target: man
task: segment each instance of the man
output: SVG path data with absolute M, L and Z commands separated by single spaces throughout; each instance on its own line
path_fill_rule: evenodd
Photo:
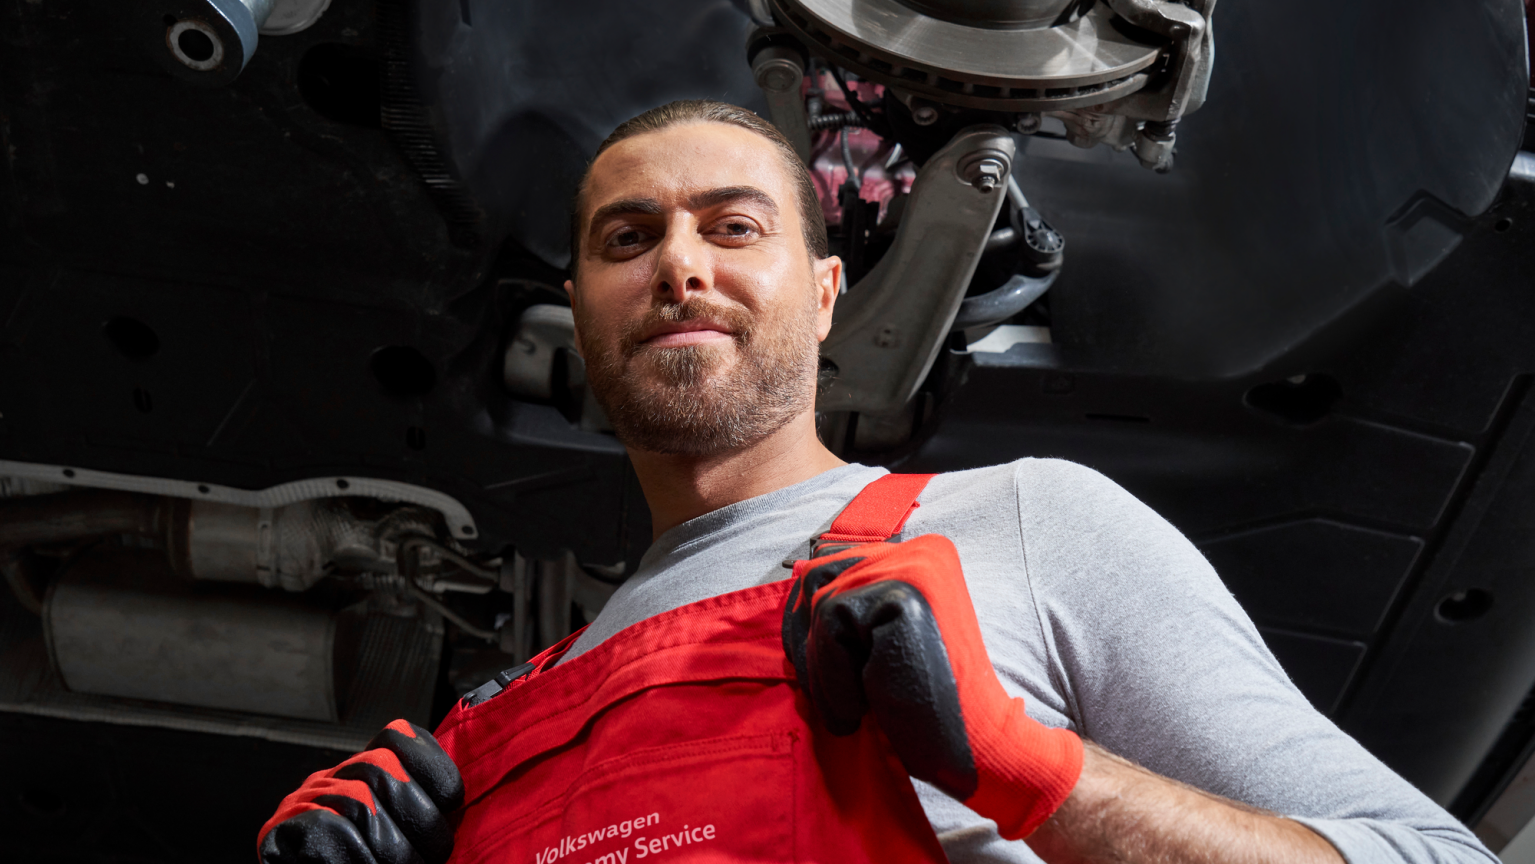
M 1495 861 L 1470 833 L 1315 712 L 1289 681 L 1208 564 L 1177 531 L 1104 477 L 1068 462 L 1027 459 L 1008 465 L 935 477 L 901 533 L 944 535 L 957 549 L 986 650 L 1004 688 L 1043 726 L 1075 730 L 1086 742 L 1080 774 L 1064 803 L 1024 842 L 1002 840 L 993 824 L 926 783 L 917 794 L 947 854 L 955 862 L 1049 861 L 1362 862 Z M 824 227 L 808 176 L 781 134 L 749 112 L 719 103 L 683 102 L 653 110 L 621 126 L 601 147 L 580 189 L 573 217 L 571 300 L 590 383 L 629 453 L 652 512 L 656 540 L 636 571 L 560 661 L 567 662 L 642 620 L 706 598 L 787 578 L 783 560 L 808 557 L 808 544 L 882 469 L 845 464 L 819 442 L 814 427 L 818 342 L 827 336 L 842 276 L 840 261 L 827 253 Z

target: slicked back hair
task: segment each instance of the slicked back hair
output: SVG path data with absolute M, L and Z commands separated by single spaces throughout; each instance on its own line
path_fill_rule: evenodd
M 619 125 L 600 145 L 579 182 L 571 208 L 570 243 L 570 277 L 575 278 L 585 232 L 586 189 L 592 166 L 602 153 L 622 141 L 635 136 L 689 123 L 714 122 L 738 127 L 756 133 L 774 145 L 782 168 L 792 179 L 796 194 L 805 245 L 813 259 L 827 258 L 830 253 L 824 216 L 809 173 L 791 144 L 775 126 L 749 110 L 727 103 L 708 100 L 678 100 L 649 110 Z

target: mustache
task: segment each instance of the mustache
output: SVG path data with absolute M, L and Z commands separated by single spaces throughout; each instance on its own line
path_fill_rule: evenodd
M 743 308 L 719 304 L 699 298 L 693 298 L 680 303 L 665 303 L 652 306 L 642 318 L 626 329 L 620 341 L 621 354 L 626 357 L 633 356 L 641 347 L 647 333 L 658 325 L 681 323 L 697 319 L 705 319 L 728 329 L 739 346 L 749 344 L 754 333 L 752 315 Z

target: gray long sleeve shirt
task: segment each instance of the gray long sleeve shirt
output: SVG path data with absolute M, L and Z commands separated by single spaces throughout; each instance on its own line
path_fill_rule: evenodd
M 1049 726 L 1066 727 L 1159 774 L 1296 819 L 1328 838 L 1351 864 L 1382 862 L 1497 862 L 1471 833 L 1312 708 L 1268 651 L 1253 625 L 1202 556 L 1177 530 L 1114 483 L 1089 469 L 1063 461 L 1026 459 L 1007 465 L 942 475 L 928 485 L 903 534 L 942 533 L 956 544 L 989 655 L 1006 690 L 1025 699 L 1028 715 Z M 810 542 L 881 469 L 849 464 L 790 487 L 728 506 L 675 527 L 660 537 L 569 654 L 571 658 L 644 618 L 711 596 L 789 577 L 782 561 L 807 555 Z M 951 862 L 1038 862 L 1024 843 L 1001 840 L 992 824 L 934 788 L 917 782 L 918 794 Z

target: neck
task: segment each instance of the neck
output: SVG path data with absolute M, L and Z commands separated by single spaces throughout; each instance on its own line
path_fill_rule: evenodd
M 630 449 L 629 454 L 652 515 L 653 539 L 679 524 L 731 504 L 784 488 L 846 464 L 823 446 L 816 435 L 813 412 L 806 412 L 778 431 L 739 451 L 708 456 L 666 454 Z

